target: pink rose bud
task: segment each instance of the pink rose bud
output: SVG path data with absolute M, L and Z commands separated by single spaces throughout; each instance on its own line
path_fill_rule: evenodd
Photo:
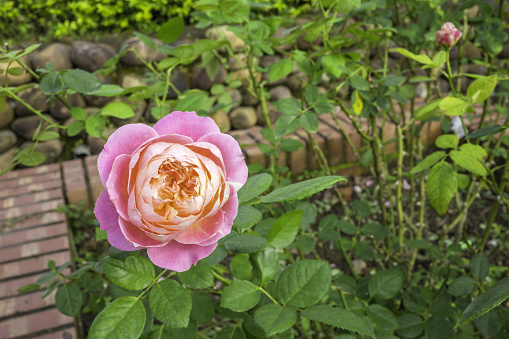
M 447 22 L 442 25 L 442 30 L 437 31 L 436 35 L 438 44 L 441 45 L 443 44 L 449 47 L 450 47 L 454 46 L 461 37 L 462 36 L 462 32 L 457 29 L 456 28 L 453 23 Z
M 198 116 L 193 112 L 173 112 L 162 119 L 152 127 L 142 124 L 133 124 L 122 126 L 110 136 L 98 159 L 98 170 L 105 189 L 98 198 L 94 211 L 102 229 L 107 231 L 109 243 L 120 250 L 132 251 L 146 248 L 150 259 L 158 266 L 179 272 L 188 270 L 193 265 L 213 252 L 219 239 L 230 233 L 238 208 L 237 192 L 247 180 L 248 172 L 239 144 L 233 137 L 222 133 L 211 118 Z

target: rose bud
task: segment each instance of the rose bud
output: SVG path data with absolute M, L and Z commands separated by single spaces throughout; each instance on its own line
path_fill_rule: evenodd
M 453 47 L 461 37 L 462 36 L 462 32 L 457 29 L 456 28 L 453 23 L 447 22 L 442 25 L 442 30 L 437 31 L 436 35 L 437 37 L 437 41 L 439 45 L 445 45 L 448 47 Z

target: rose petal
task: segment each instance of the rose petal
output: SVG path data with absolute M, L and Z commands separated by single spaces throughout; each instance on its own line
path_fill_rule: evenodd
M 135 247 L 159 247 L 163 246 L 167 244 L 167 242 L 161 242 L 151 238 L 147 236 L 147 235 L 144 231 L 140 230 L 137 226 L 119 216 L 119 225 L 122 232 L 126 239 L 130 241 Z
M 149 126 L 142 124 L 129 124 L 121 127 L 114 132 L 109 138 L 98 158 L 98 169 L 102 183 L 105 185 L 111 172 L 114 161 L 119 155 L 124 154 L 130 155 L 142 144 L 146 141 L 154 137 L 157 137 L 157 132 Z
M 214 236 L 219 230 L 221 226 L 224 222 L 224 216 L 220 209 L 217 213 L 196 223 L 192 225 L 181 233 L 175 240 L 176 241 L 183 244 L 197 244 L 207 240 Z
M 123 154 L 117 157 L 114 162 L 108 179 L 106 185 L 110 199 L 115 206 L 117 211 L 124 219 L 128 219 L 127 208 L 129 194 L 128 194 L 129 164 L 131 157 L 132 156 Z
M 218 147 L 221 152 L 226 171 L 226 181 L 237 183 L 244 185 L 248 176 L 248 170 L 238 142 L 234 138 L 229 135 L 223 134 L 209 134 L 202 137 L 197 141 L 202 142 L 208 142 Z
M 152 247 L 147 250 L 150 260 L 156 265 L 163 268 L 178 272 L 187 271 L 192 265 L 196 265 L 199 260 L 208 256 L 213 252 L 217 245 L 217 243 L 207 246 L 183 244 L 171 240 L 168 244 L 163 247 Z
M 234 194 L 230 196 L 229 200 L 225 203 L 221 209 L 224 215 L 224 220 L 221 227 L 215 235 L 211 238 L 205 241 L 198 244 L 202 246 L 207 246 L 217 242 L 217 241 L 231 232 L 233 221 L 236 216 L 238 212 L 238 197 Z
M 219 128 L 211 118 L 207 117 L 198 117 L 195 112 L 185 112 L 175 111 L 164 117 L 155 124 L 153 128 L 159 135 L 176 134 L 184 135 L 190 137 L 196 142 L 201 137 L 207 134 L 214 133 L 220 133 Z
M 132 251 L 137 250 L 125 237 L 122 233 L 118 223 L 119 215 L 116 211 L 115 207 L 109 198 L 107 190 L 104 190 L 100 195 L 95 205 L 94 212 L 100 224 L 100 228 L 107 231 L 108 240 L 112 246 L 124 251 Z

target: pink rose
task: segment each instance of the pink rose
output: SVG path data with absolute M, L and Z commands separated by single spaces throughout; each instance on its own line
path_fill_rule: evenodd
M 102 229 L 107 231 L 109 243 L 118 249 L 129 251 L 146 248 L 153 263 L 163 268 L 181 272 L 188 269 L 199 260 L 211 254 L 217 245 L 217 241 L 229 233 L 238 209 L 237 191 L 247 181 L 247 168 L 238 144 L 231 135 L 222 134 L 212 119 L 197 116 L 195 112 L 174 112 L 159 121 L 152 127 L 142 124 L 132 124 L 121 127 L 110 136 L 98 159 L 98 170 L 105 189 L 98 198 L 94 211 Z
M 442 25 L 442 30 L 438 31 L 437 31 L 436 35 L 438 44 L 441 45 L 443 44 L 449 47 L 450 47 L 454 46 L 461 37 L 462 36 L 462 32 L 457 29 L 456 28 L 453 23 L 447 22 Z

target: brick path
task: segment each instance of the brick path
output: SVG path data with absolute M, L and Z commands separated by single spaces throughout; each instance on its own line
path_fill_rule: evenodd
M 97 169 L 97 156 L 91 156 L 84 160 L 80 159 L 33 168 L 10 172 L 0 177 L 0 339 L 57 338 L 71 339 L 80 337 L 74 319 L 60 314 L 54 304 L 54 292 L 45 299 L 41 299 L 42 291 L 20 295 L 17 291 L 19 287 L 35 282 L 41 275 L 48 271 L 47 264 L 50 259 L 54 260 L 58 267 L 71 259 L 71 254 L 67 222 L 64 214 L 57 212 L 56 208 L 65 204 L 78 204 L 84 199 L 88 207 L 92 207 L 103 188 Z M 312 136 L 327 158 L 331 166 L 334 166 L 355 161 L 354 153 L 344 138 L 347 133 L 356 147 L 361 147 L 361 139 L 344 114 L 340 112 L 336 116 L 341 122 L 345 132 L 340 132 L 330 115 L 320 115 L 318 132 Z M 295 175 L 318 168 L 311 152 L 308 136 L 305 132 L 299 131 L 287 137 L 300 141 L 305 147 L 294 152 L 280 152 L 279 157 L 280 163 L 289 167 Z M 260 127 L 254 127 L 248 130 L 230 132 L 240 144 L 247 145 L 242 150 L 248 164 L 258 163 L 264 166 L 268 164 L 268 158 L 256 145 L 265 142 L 260 133 Z M 439 123 L 433 122 L 426 127 L 421 139 L 426 144 L 432 143 L 441 132 Z M 359 166 L 338 171 L 340 175 L 353 176 L 363 172 Z M 387 123 L 385 130 L 385 142 L 395 137 L 395 126 Z M 341 190 L 348 201 L 352 193 L 351 186 Z M 395 142 L 386 145 L 387 154 L 395 150 Z

